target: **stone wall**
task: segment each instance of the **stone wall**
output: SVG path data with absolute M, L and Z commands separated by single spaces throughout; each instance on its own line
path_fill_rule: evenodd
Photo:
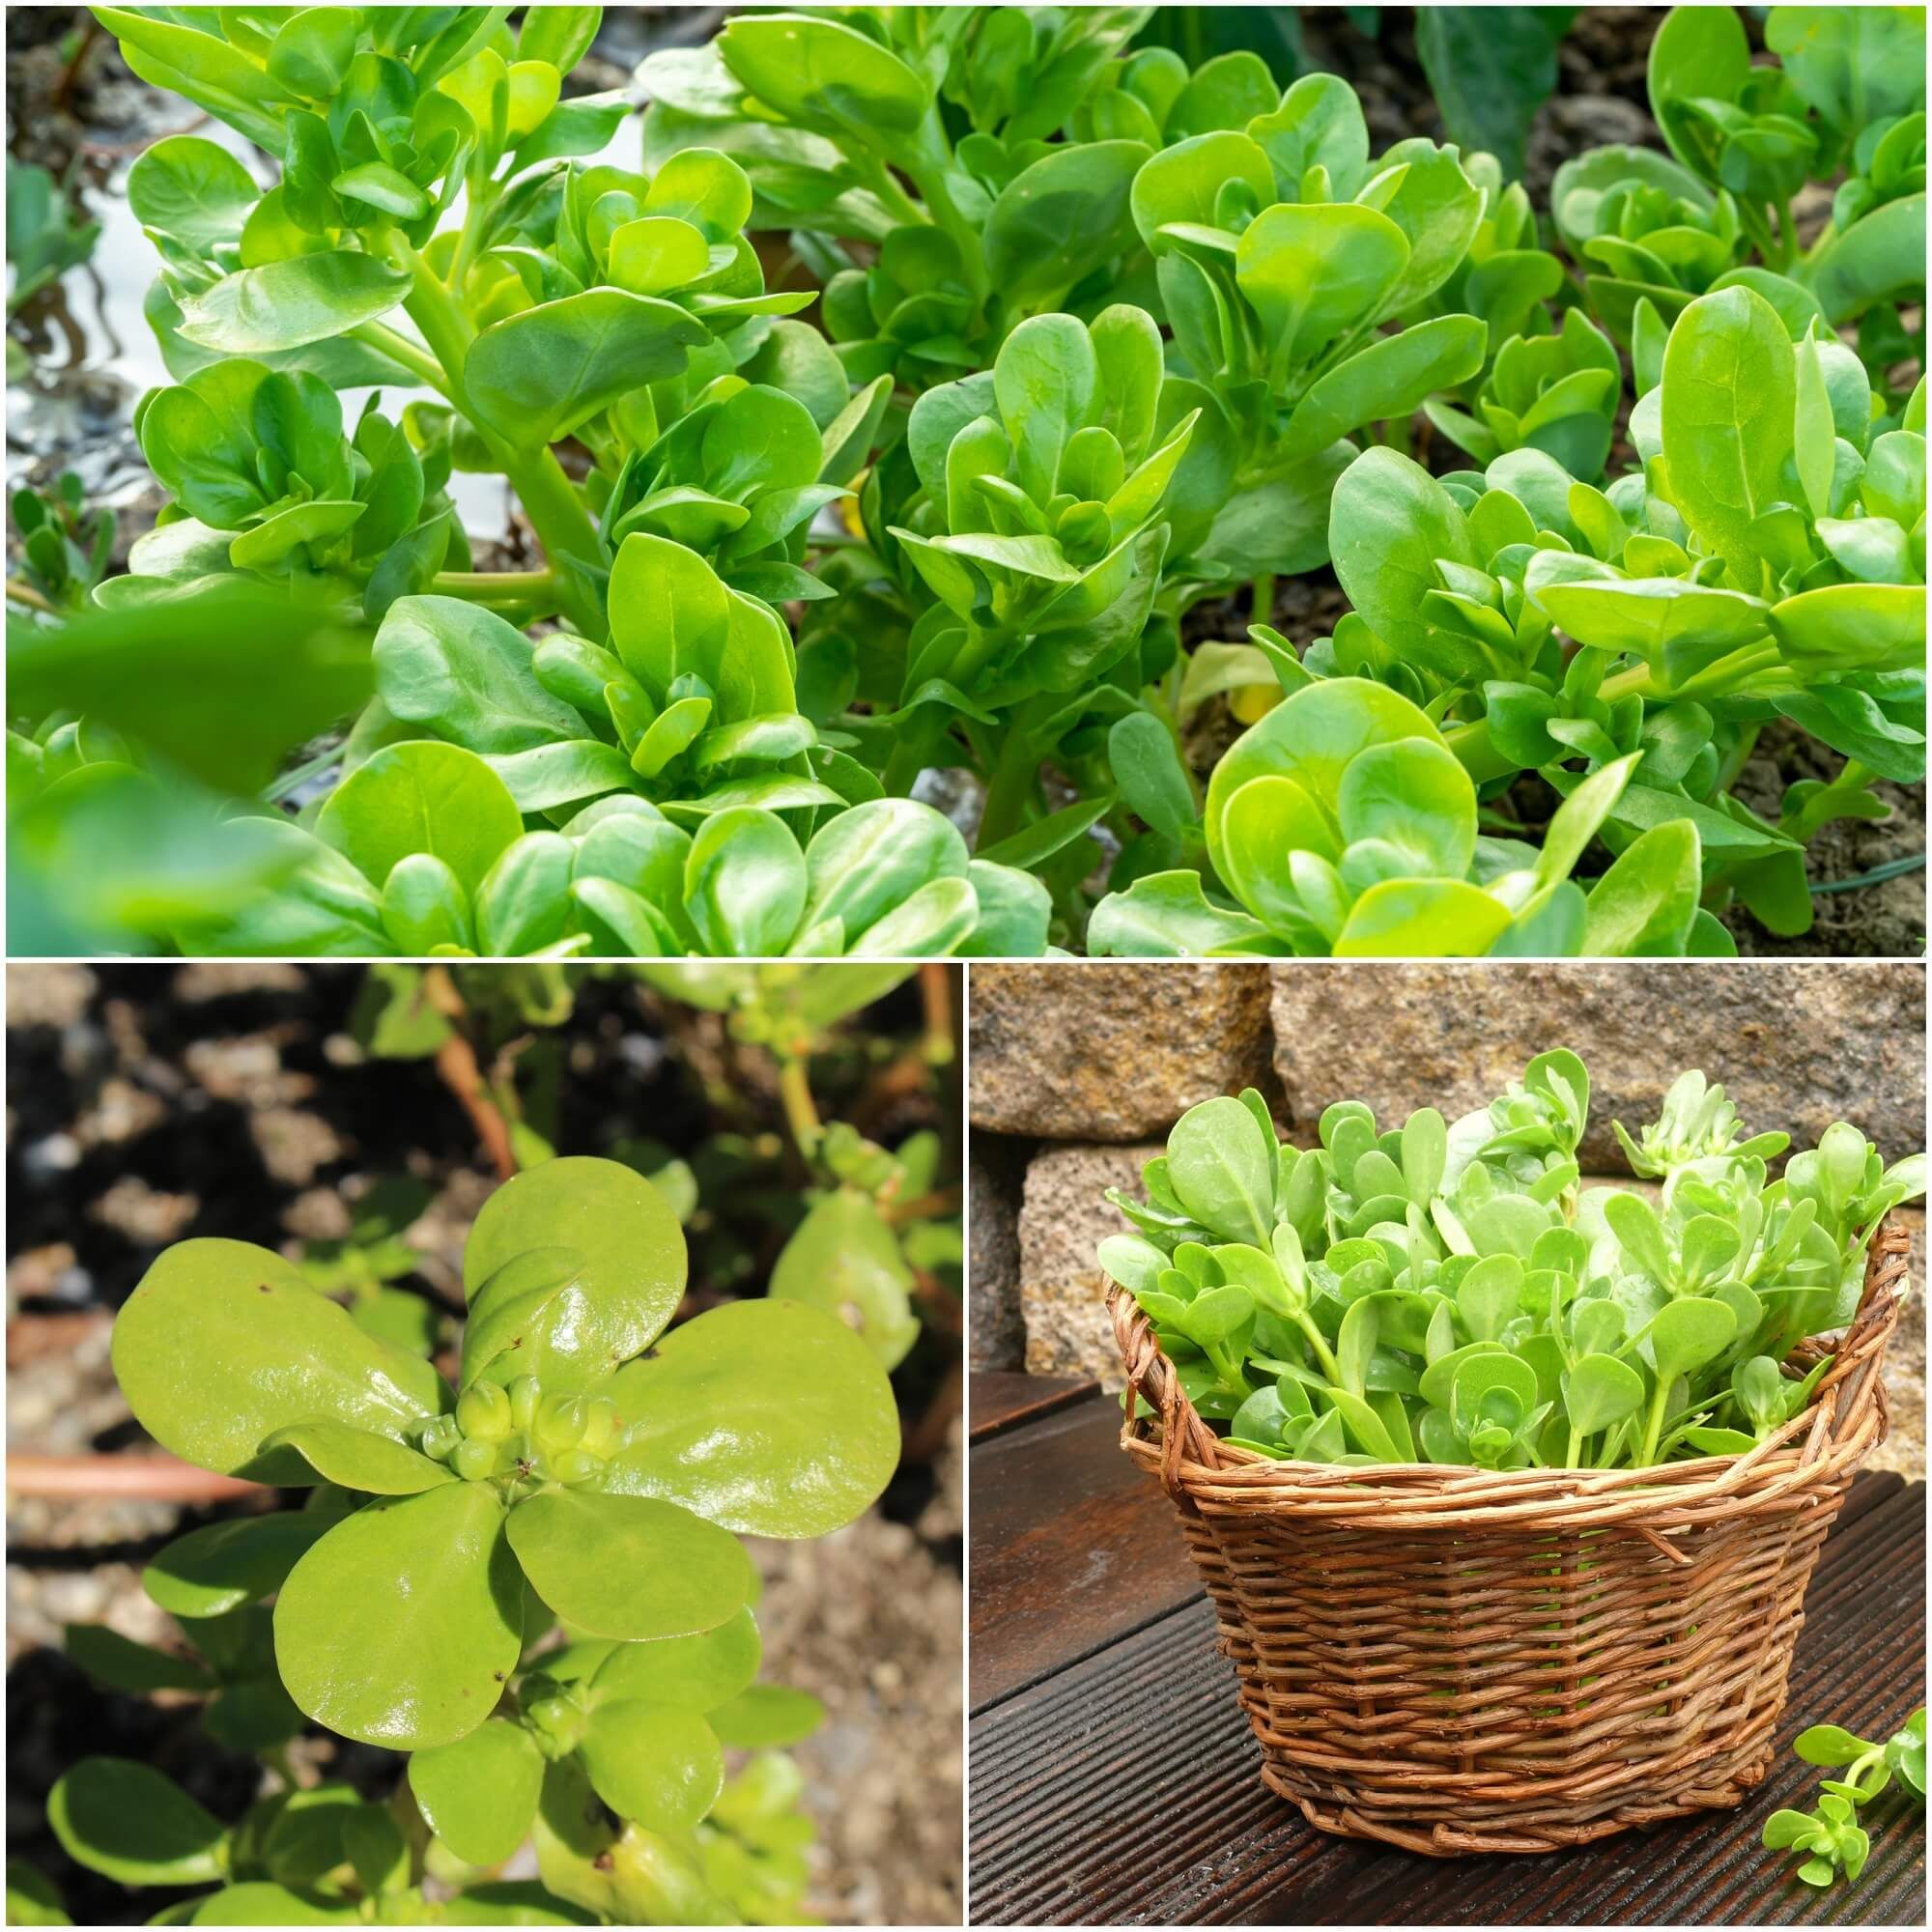
M 1639 1129 L 1677 1072 L 1695 1065 L 1727 1088 L 1748 1130 L 1780 1127 L 1807 1146 L 1835 1119 L 1853 1121 L 1891 1158 L 1922 1146 L 1925 1121 L 1925 975 L 1920 967 L 1882 963 L 1368 964 L 1302 962 L 1283 965 L 1072 965 L 973 967 L 970 979 L 972 1365 L 1121 1381 L 1094 1248 L 1124 1224 L 1103 1196 L 1109 1186 L 1131 1190 L 1179 1114 L 1211 1094 L 1260 1087 L 1287 1138 L 1312 1145 L 1321 1111 L 1336 1098 L 1365 1098 L 1387 1124 L 1429 1103 L 1453 1118 L 1497 1094 L 1533 1054 L 1561 1043 L 1578 1052 L 1592 1074 L 1591 1128 L 1582 1151 L 1588 1176 L 1628 1179 L 1608 1122 Z M 1915 1293 L 1887 1355 L 1894 1425 L 1873 1465 L 1924 1473 L 1924 1218 L 1910 1209 Z

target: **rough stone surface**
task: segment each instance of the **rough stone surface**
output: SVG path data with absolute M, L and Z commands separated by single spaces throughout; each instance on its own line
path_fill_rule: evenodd
M 1562 1043 L 1580 1053 L 1592 1076 L 1591 1126 L 1580 1154 L 1585 1168 L 1623 1171 L 1609 1122 L 1617 1117 L 1634 1132 L 1654 1114 L 1672 1077 L 1693 1065 L 1725 1086 L 1748 1130 L 1782 1129 L 1808 1146 L 1835 1120 L 1848 1119 L 1893 1157 L 1921 1146 L 1925 1120 L 1925 974 L 1911 964 L 1761 967 L 1745 963 L 1507 964 L 1492 961 L 1467 965 L 1276 966 L 1272 971 L 1274 1055 L 1296 1140 L 1311 1142 L 1321 1109 L 1338 1098 L 1363 1098 L 1389 1123 L 1427 1104 L 1454 1119 L 1500 1092 L 1533 1054 Z
M 1141 1165 L 1162 1150 L 1158 1143 L 1134 1146 L 1072 1145 L 1042 1150 L 1028 1165 L 1019 1222 L 1020 1299 L 1026 1329 L 1025 1368 L 1032 1374 L 1094 1376 L 1110 1390 L 1124 1382 L 1104 1304 L 1106 1280 L 1094 1256 L 1100 1239 L 1126 1230 L 1126 1223 L 1103 1197 L 1108 1186 L 1138 1190 Z
M 974 1370 L 1017 1370 L 1024 1366 L 1026 1334 L 1019 1294 L 1020 1264 L 1018 1226 L 1028 1144 L 989 1133 L 974 1135 L 969 1198 L 969 1367 Z
M 1164 963 L 1157 965 L 975 965 L 970 980 L 972 1025 L 972 1120 L 980 1129 L 1062 1140 L 1122 1141 L 1165 1130 L 1188 1106 L 1269 1079 L 1267 967 Z

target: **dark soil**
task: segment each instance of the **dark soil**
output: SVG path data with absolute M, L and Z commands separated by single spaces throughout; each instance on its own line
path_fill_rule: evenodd
M 86 1455 L 150 1448 L 114 1385 L 106 1350 L 112 1316 L 162 1246 L 188 1236 L 222 1235 L 282 1249 L 344 1233 L 345 1203 L 377 1177 L 412 1174 L 432 1191 L 431 1207 L 409 1233 L 421 1265 L 404 1287 L 459 1309 L 461 1242 L 493 1182 L 469 1120 L 427 1061 L 371 1058 L 351 1032 L 361 967 L 194 964 L 12 967 L 8 978 L 9 1447 L 23 1454 Z M 835 1922 L 942 1922 L 958 1918 L 961 1561 L 956 1314 L 934 1321 L 894 1379 L 913 1454 L 875 1512 L 819 1544 L 754 1546 L 768 1583 L 763 1614 L 773 1672 L 824 1697 L 832 1721 L 801 1750 L 821 1826 L 815 1907 Z M 155 1761 L 222 1817 L 236 1816 L 255 1794 L 261 1767 L 208 1741 L 191 1703 L 101 1693 L 59 1653 L 62 1624 L 106 1621 L 137 1640 L 173 1644 L 179 1634 L 139 1589 L 139 1568 L 163 1543 L 216 1516 L 148 1501 L 10 1497 L 8 1530 L 8 1846 L 57 1880 L 76 1923 L 138 1922 L 174 1896 L 125 1891 L 66 1861 L 43 1822 L 53 1780 L 86 1750 Z M 782 1121 L 769 1059 L 730 1043 L 718 1021 L 643 993 L 622 973 L 583 980 L 560 1043 L 556 1147 L 592 1153 L 641 1134 L 687 1154 L 723 1128 L 776 1142 Z M 917 984 L 872 1006 L 842 1045 L 814 1061 L 814 1090 L 827 1118 L 852 1118 L 888 1146 L 925 1126 L 947 1136 L 944 1175 L 958 1176 L 956 1066 L 921 1083 L 891 1074 L 924 1024 Z M 759 1292 L 781 1236 L 762 1228 L 750 1198 L 725 1198 L 691 1229 L 695 1266 L 684 1314 L 730 1295 Z M 312 1733 L 297 1754 L 380 1793 L 394 1781 L 395 1756 Z

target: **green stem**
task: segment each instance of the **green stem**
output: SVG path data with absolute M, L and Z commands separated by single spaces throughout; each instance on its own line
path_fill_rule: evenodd
M 990 289 L 979 227 L 965 216 L 953 199 L 947 175 L 952 163 L 952 152 L 935 105 L 919 130 L 917 162 L 907 164 L 904 170 L 918 188 L 931 220 L 955 242 L 978 308 L 983 310 Z
M 871 150 L 866 150 L 860 158 L 867 185 L 900 224 L 921 226 L 932 224 L 932 218 L 926 210 L 905 193 L 883 158 Z
M 1782 199 L 1776 204 L 1781 249 L 1777 265 L 1780 272 L 1788 270 L 1794 263 L 1799 253 L 1798 240 L 1789 205 Z
M 1001 841 L 1022 829 L 1026 807 L 1037 782 L 1039 754 L 1031 738 L 1015 722 L 1011 724 L 990 778 L 976 843 L 985 848 Z
M 1271 625 L 1275 587 L 1275 578 L 1272 572 L 1262 572 L 1253 579 L 1251 589 L 1251 623 Z
M 1658 1441 L 1664 1418 L 1664 1410 L 1669 1392 L 1669 1381 L 1660 1377 L 1649 1413 L 1641 1453 L 1636 1460 L 1636 1466 L 1649 1466 L 1654 1463 Z
M 803 1058 L 788 1056 L 781 1062 L 780 1074 L 781 1099 L 793 1139 L 809 1162 L 812 1160 L 822 1134 L 822 1127 L 810 1086 L 807 1063 Z
M 493 608 L 501 605 L 539 605 L 548 600 L 554 605 L 561 588 L 558 573 L 547 568 L 538 570 L 496 572 L 439 572 L 429 587 L 437 594 L 453 596 Z
M 404 305 L 446 377 L 449 399 L 477 429 L 512 486 L 557 574 L 560 607 L 580 631 L 594 640 L 601 640 L 607 630 L 602 602 L 593 582 L 565 567 L 568 560 L 579 559 L 600 574 L 608 565 L 599 532 L 553 451 L 545 444 L 533 449 L 515 448 L 485 425 L 467 391 L 463 374 L 469 349 L 477 332 L 469 316 L 400 234 L 392 230 L 384 238 L 388 260 L 412 274 L 413 287 Z
M 411 370 L 425 384 L 447 400 L 452 400 L 448 380 L 441 365 L 422 349 L 399 331 L 380 322 L 370 322 L 358 326 L 346 332 Z
M 1573 1468 L 1581 1466 L 1579 1460 L 1584 1437 L 1573 1425 L 1569 1430 L 1566 1453 L 1565 1466 Z
M 1331 1384 L 1340 1386 L 1342 1380 L 1338 1362 L 1317 1324 L 1304 1313 L 1295 1315 L 1295 1321 L 1308 1341 Z
M 345 746 L 338 744 L 293 769 L 278 775 L 260 794 L 265 803 L 280 803 L 311 779 L 320 776 L 332 766 L 340 763 L 344 757 Z
M 460 299 L 469 271 L 481 246 L 489 217 L 500 191 L 498 183 L 481 171 L 469 181 L 465 219 L 454 254 L 446 286 Z

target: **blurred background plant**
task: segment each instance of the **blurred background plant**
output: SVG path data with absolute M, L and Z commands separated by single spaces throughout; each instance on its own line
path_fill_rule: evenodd
M 175 1535 L 250 1509 L 205 1473 L 154 1455 L 114 1385 L 105 1351 L 113 1312 L 159 1248 L 189 1235 L 225 1235 L 276 1246 L 367 1327 L 432 1356 L 451 1346 L 462 1302 L 459 1258 L 469 1219 L 498 1180 L 557 1153 L 599 1153 L 637 1165 L 674 1202 L 692 1249 L 691 1284 L 678 1317 L 769 1291 L 814 1301 L 852 1323 L 891 1368 L 906 1438 L 902 1468 L 874 1511 L 820 1544 L 753 1545 L 766 1584 L 758 1617 L 772 1667 L 827 1706 L 826 1725 L 793 1751 L 794 1772 L 750 1754 L 715 1819 L 717 1860 L 757 1843 L 761 1818 L 804 1816 L 816 1833 L 804 1909 L 836 1922 L 941 1922 L 958 1917 L 960 1734 L 958 994 L 956 968 L 336 967 L 241 965 L 23 967 L 10 974 L 9 1563 L 10 1846 L 53 1885 L 76 1923 L 144 1919 L 175 1893 L 131 1892 L 70 1862 L 39 1822 L 49 1787 L 84 1748 L 151 1762 L 216 1818 L 237 1818 L 262 1791 L 262 1766 L 199 1723 L 206 1690 L 112 1689 L 129 1646 L 158 1647 L 180 1673 L 205 1674 L 139 1583 L 143 1562 Z M 296 1769 L 380 1798 L 395 1786 L 399 1758 L 310 1729 L 285 1747 Z M 63 1646 L 64 1626 L 103 1626 L 87 1657 Z M 40 1907 L 10 1883 L 10 1908 Z

